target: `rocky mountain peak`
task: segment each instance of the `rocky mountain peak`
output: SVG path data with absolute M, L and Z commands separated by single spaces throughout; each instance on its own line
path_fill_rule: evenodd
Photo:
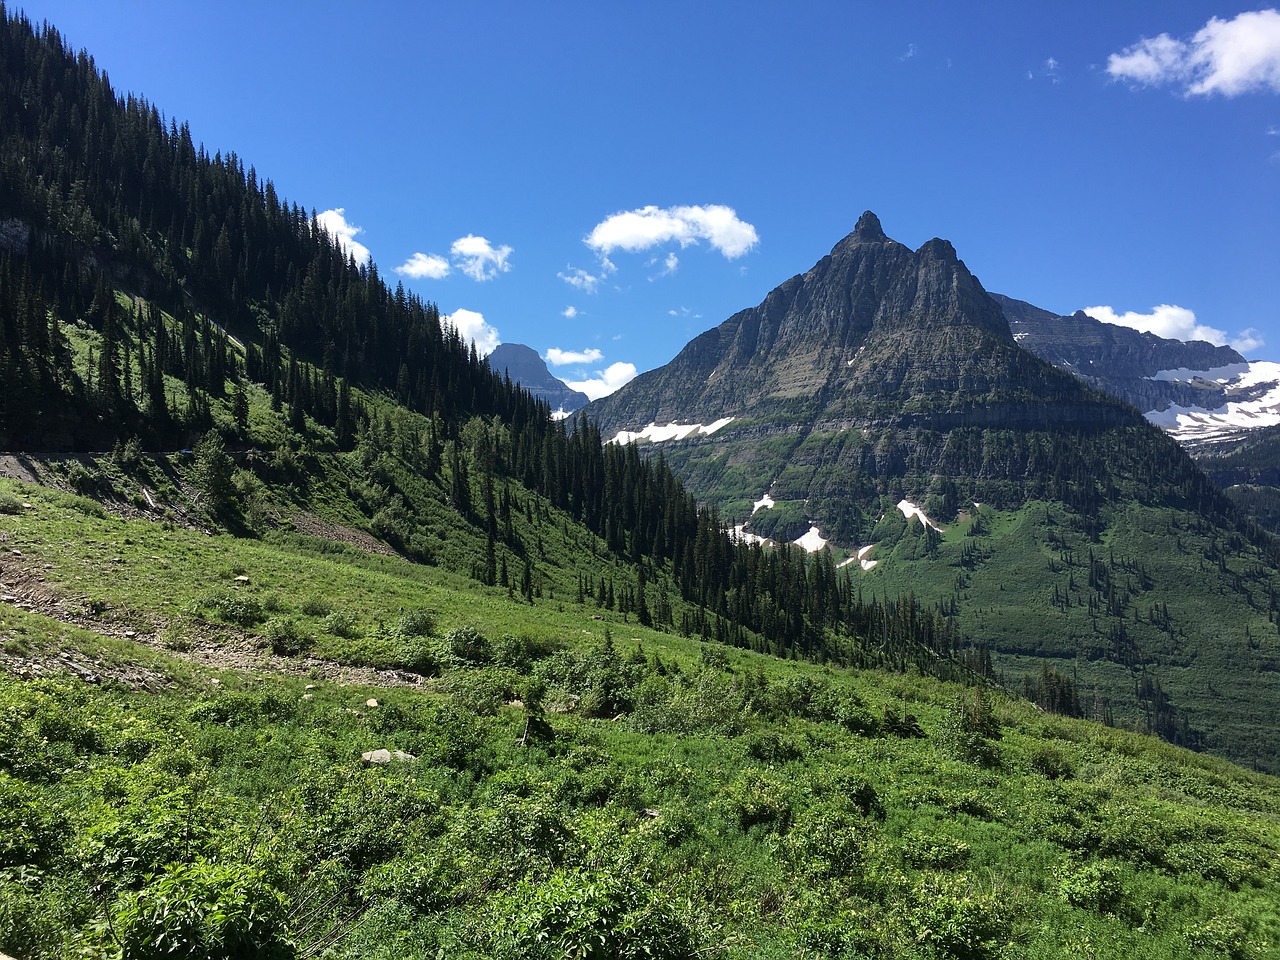
M 857 241 L 864 242 L 885 242 L 889 239 L 883 230 L 880 220 L 873 212 L 868 210 L 863 213 L 859 219 L 851 236 Z

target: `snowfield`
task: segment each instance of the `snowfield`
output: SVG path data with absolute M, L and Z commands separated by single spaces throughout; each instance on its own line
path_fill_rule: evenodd
M 620 431 L 608 442 L 622 444 L 632 443 L 643 440 L 658 443 L 674 440 L 682 440 L 688 437 L 698 435 L 709 436 L 717 432 L 732 421 L 734 417 L 728 417 L 717 420 L 710 425 L 673 423 L 665 426 L 659 426 L 653 422 L 640 431 Z
M 809 553 L 815 553 L 821 550 L 827 546 L 828 541 L 822 538 L 819 527 L 812 525 L 808 532 L 793 542 Z
M 761 509 L 772 509 L 776 506 L 776 502 L 771 497 L 768 493 L 765 493 L 760 500 L 755 501 L 753 505 L 752 516 Z
M 730 539 L 737 543 L 756 544 L 763 546 L 773 546 L 775 542 L 770 539 L 751 533 L 745 531 L 745 525 L 739 524 L 731 528 L 729 532 Z
M 1205 371 L 1177 370 L 1160 371 L 1151 379 L 1189 381 L 1199 379 L 1223 384 L 1228 402 L 1214 409 L 1173 405 L 1164 410 L 1149 411 L 1144 415 L 1148 421 L 1162 428 L 1181 442 L 1211 443 L 1238 436 L 1241 432 L 1260 427 L 1280 424 L 1280 362 L 1255 361 Z

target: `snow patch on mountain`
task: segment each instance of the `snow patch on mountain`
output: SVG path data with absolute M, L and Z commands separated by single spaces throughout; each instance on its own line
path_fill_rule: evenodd
M 772 509 L 776 506 L 776 502 L 771 497 L 768 493 L 765 493 L 760 500 L 755 501 L 753 505 L 752 515 L 762 509 Z
M 1208 370 L 1192 370 L 1185 368 L 1159 371 L 1148 379 L 1157 381 L 1190 382 L 1196 380 L 1203 380 L 1225 384 L 1249 374 L 1251 367 L 1262 365 L 1246 363 L 1232 364 Z
M 696 435 L 709 436 L 717 432 L 732 421 L 734 417 L 726 417 L 707 425 L 671 423 L 665 426 L 659 426 L 653 422 L 640 431 L 620 431 L 608 442 L 620 444 L 632 443 L 642 440 L 658 443 L 674 440 L 682 440 Z
M 1148 411 L 1145 415 L 1148 421 L 1162 428 L 1182 443 L 1211 443 L 1238 437 L 1241 432 L 1261 427 L 1280 424 L 1280 362 L 1255 361 L 1204 371 L 1161 371 L 1152 379 L 1201 379 L 1219 383 L 1224 389 L 1227 403 L 1212 409 L 1203 407 L 1172 405 L 1163 410 Z
M 810 530 L 805 534 L 792 542 L 809 553 L 815 553 L 821 550 L 827 546 L 828 541 L 822 538 L 819 527 L 815 526 L 811 526 Z
M 923 525 L 931 528 L 937 531 L 941 532 L 942 528 L 937 525 L 930 520 L 921 508 L 907 500 L 905 498 L 897 504 L 897 508 L 909 522 L 912 517 L 918 517 Z
M 757 544 L 763 546 L 773 546 L 774 542 L 770 539 L 745 531 L 745 525 L 740 524 L 732 527 L 729 532 L 730 539 L 736 543 Z

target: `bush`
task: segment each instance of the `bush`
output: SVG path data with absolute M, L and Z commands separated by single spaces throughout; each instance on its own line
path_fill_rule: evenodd
M 915 889 L 910 914 L 906 917 L 907 933 L 914 943 L 931 951 L 928 955 L 936 955 L 964 960 L 982 960 L 999 955 L 1002 940 L 1007 936 L 1009 925 L 1008 911 L 993 892 L 977 889 L 966 877 L 945 877 L 926 880 Z
M 253 596 L 239 592 L 223 591 L 210 595 L 200 605 L 222 621 L 242 627 L 250 627 L 262 621 L 265 615 L 262 604 Z
M 319 597 L 310 597 L 303 601 L 300 606 L 300 612 L 304 615 L 314 617 L 324 617 L 330 614 L 333 609 L 332 604 L 327 598 Z
M 1120 905 L 1123 893 L 1119 869 L 1110 861 L 1100 861 L 1066 869 L 1060 873 L 1058 885 L 1059 896 L 1073 907 L 1107 913 L 1114 912 Z
M 666 960 L 694 955 L 694 937 L 675 904 L 658 891 L 644 886 L 634 876 L 608 872 L 558 872 L 539 885 L 525 884 L 513 892 L 506 910 L 507 928 L 498 932 L 511 957 L 532 958 L 616 958 L 620 960 Z
M 334 611 L 323 618 L 321 622 L 321 628 L 330 635 L 346 639 L 353 639 L 359 636 L 358 624 L 354 615 L 346 611 Z
M 311 638 L 302 632 L 296 622 L 288 618 L 273 618 L 266 623 L 263 633 L 270 644 L 272 651 L 279 656 L 295 657 L 304 652 L 311 643 Z
M 287 935 L 286 912 L 282 897 L 249 866 L 201 862 L 173 867 L 135 893 L 126 894 L 118 903 L 110 934 L 118 941 L 122 960 L 166 960 L 175 956 L 198 960 L 219 958 L 223 960 L 285 960 L 297 954 Z
M 426 608 L 418 608 L 405 613 L 400 618 L 398 624 L 398 632 L 407 637 L 423 637 L 433 635 L 436 625 L 434 612 Z
M 490 655 L 488 642 L 474 627 L 466 626 L 453 629 L 444 638 L 443 644 L 447 653 L 462 660 L 479 663 L 487 662 Z
M 971 694 L 960 696 L 953 702 L 944 725 L 942 743 L 957 759 L 985 767 L 999 767 L 1002 761 L 1000 747 L 994 742 L 1001 737 L 999 721 L 984 691 L 980 687 L 974 689 Z
M 7 492 L 0 492 L 0 515 L 10 515 L 19 513 L 22 509 L 22 501 L 13 495 Z

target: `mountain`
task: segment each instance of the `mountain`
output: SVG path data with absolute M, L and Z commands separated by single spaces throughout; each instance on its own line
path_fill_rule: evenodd
M 912 595 L 954 622 L 969 643 L 989 648 L 996 670 L 1013 683 L 1052 662 L 1125 714 L 1168 736 L 1269 764 L 1280 743 L 1254 726 L 1257 702 L 1280 705 L 1277 545 L 1213 486 L 1182 449 L 1128 404 L 1047 363 L 1020 347 L 1000 302 L 986 293 L 947 241 L 934 239 L 914 251 L 889 239 L 869 212 L 826 258 L 687 345 L 670 363 L 587 407 L 606 435 L 660 455 L 696 495 L 714 504 L 735 535 L 747 541 L 794 542 L 819 556 L 833 551 L 865 592 Z
M 1070 316 L 1060 316 L 1011 297 L 992 294 L 1003 308 L 1016 341 L 1034 354 L 1098 388 L 1131 403 L 1190 450 L 1209 452 L 1233 445 L 1260 428 L 1280 424 L 1280 364 L 1248 360 L 1229 347 L 1198 341 L 1182 342 L 1099 321 L 1079 311 Z
M 488 356 L 489 368 L 499 375 L 504 373 L 538 400 L 546 403 L 553 410 L 553 415 L 566 416 L 575 412 L 590 402 L 586 394 L 573 390 L 551 373 L 545 362 L 536 351 L 526 345 L 501 343 Z
M 1213 496 L 1191 466 L 1124 404 L 1021 350 L 1001 309 L 943 239 L 931 240 L 915 252 L 887 238 L 874 214 L 867 212 L 850 234 L 813 268 L 774 289 L 758 307 L 742 311 L 690 342 L 670 363 L 587 408 L 606 434 L 641 435 L 648 424 L 697 423 L 703 430 L 673 436 L 663 450 L 697 492 L 732 511 L 768 491 L 775 500 L 802 501 L 835 541 L 850 545 L 866 536 L 879 514 L 878 499 L 891 488 L 918 500 L 941 495 L 950 514 L 963 499 L 1012 506 L 1037 496 L 1089 498 L 1092 485 L 1072 475 L 1087 467 L 1095 477 L 1140 471 L 1139 458 L 1148 455 L 1169 460 L 1172 487 L 1192 482 L 1194 496 Z M 997 453 L 981 440 L 990 430 L 1012 446 Z M 1122 436 L 1129 452 L 1106 450 Z

